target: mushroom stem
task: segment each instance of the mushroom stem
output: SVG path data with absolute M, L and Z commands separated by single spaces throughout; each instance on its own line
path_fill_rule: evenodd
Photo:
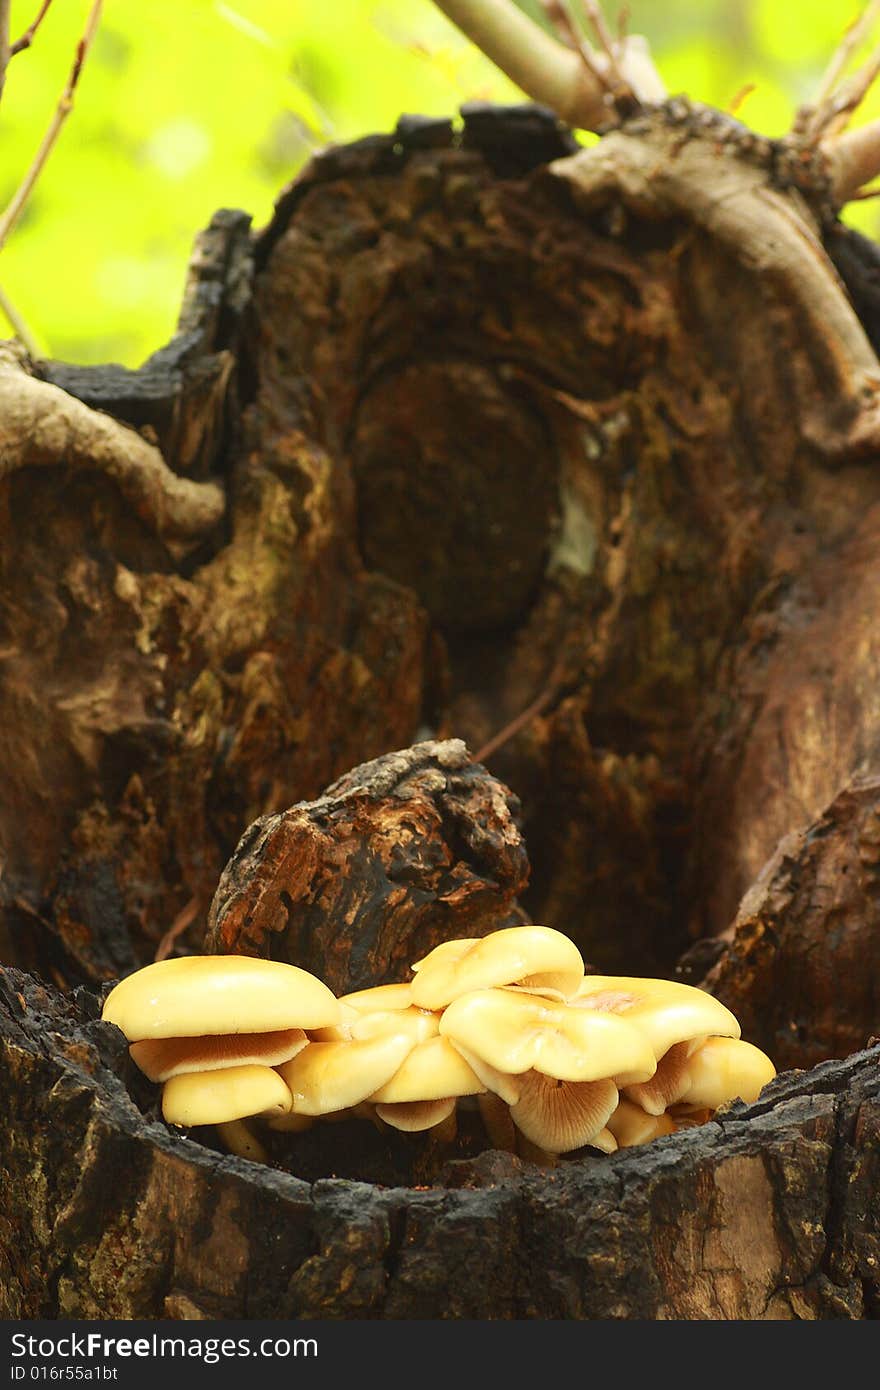
M 511 1153 L 517 1152 L 517 1131 L 510 1116 L 509 1107 L 499 1096 L 491 1091 L 487 1091 L 477 1096 L 477 1102 L 483 1125 L 490 1143 L 494 1148 Z
M 265 1148 L 244 1120 L 239 1119 L 220 1123 L 215 1128 L 220 1141 L 229 1153 L 248 1160 L 261 1163 L 268 1163 L 269 1157 Z

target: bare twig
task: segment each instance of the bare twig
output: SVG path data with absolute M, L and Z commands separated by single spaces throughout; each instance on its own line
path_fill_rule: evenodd
M 51 5 L 52 0 L 43 0 L 40 8 L 35 18 L 19 39 L 11 45 L 10 57 L 29 48 L 38 29 Z
M 880 16 L 880 0 L 869 0 L 862 13 L 848 28 L 825 70 L 813 100 L 799 109 L 792 130 L 792 138 L 806 145 L 819 145 L 826 159 L 833 197 L 838 206 L 861 196 L 860 190 L 880 173 L 880 122 L 874 121 L 852 131 L 846 130 L 851 118 L 880 74 L 880 46 L 876 47 L 867 60 L 855 73 L 845 78 L 846 68 Z
M 199 910 L 199 899 L 194 895 L 176 916 L 171 926 L 158 943 L 154 957 L 154 961 L 161 961 L 169 956 L 177 939 L 184 933 L 194 920 Z
M 606 129 L 610 115 L 605 83 L 585 64 L 582 52 L 571 50 L 545 32 L 509 0 L 434 0 L 437 5 L 466 36 L 532 99 L 552 108 L 561 119 L 573 126 L 590 130 Z M 666 91 L 650 60 L 644 39 L 631 35 L 622 51 L 619 68 L 627 85 L 638 100 L 657 101 Z
M 579 54 L 569 50 L 545 32 L 509 0 L 436 0 L 437 5 L 464 34 L 532 99 L 548 106 L 571 125 L 591 129 L 601 125 L 606 117 L 605 92 L 601 84 L 586 71 Z
M 839 206 L 854 199 L 860 190 L 880 173 L 880 120 L 875 120 L 867 124 L 823 144 L 828 163 L 829 174 L 834 197 Z
M 2 96 L 6 71 L 11 53 L 9 35 L 10 12 L 11 0 L 0 0 L 0 96 Z
M 74 62 L 64 90 L 48 128 L 34 158 L 19 187 L 0 219 L 0 250 L 22 212 L 37 180 L 56 142 L 61 129 L 72 108 L 74 94 L 82 68 L 98 27 L 102 6 L 102 0 L 94 0 L 88 16 L 82 38 L 78 42 Z
M 823 130 L 837 134 L 844 129 L 852 115 L 863 101 L 868 92 L 880 73 L 880 46 L 878 46 L 866 62 L 841 88 L 837 96 L 828 104 L 827 115 L 818 133 L 821 134 Z
M 851 23 L 827 65 L 812 101 L 801 108 L 794 123 L 793 133 L 808 138 L 820 138 L 826 131 L 829 123 L 837 114 L 833 97 L 855 52 L 867 36 L 880 13 L 880 0 L 870 0 L 863 12 Z
M 530 724 L 558 695 L 560 691 L 562 673 L 561 668 L 557 667 L 544 688 L 534 700 L 512 720 L 488 740 L 474 755 L 474 761 L 483 762 L 519 732 Z
M 26 350 L 33 360 L 40 355 L 40 349 L 23 318 L 7 295 L 2 286 L 0 286 L 0 309 L 10 324 L 16 337 Z
M 540 0 L 541 7 L 560 41 L 569 49 L 576 50 L 579 46 L 579 37 L 575 33 L 570 14 L 562 0 Z
M 603 13 L 596 0 L 580 0 L 588 22 L 592 28 L 600 47 L 608 59 L 613 72 L 616 68 L 618 52 L 613 38 L 605 22 Z
M 611 96 L 617 84 L 612 75 L 610 69 L 597 60 L 597 56 L 590 47 L 581 37 L 577 30 L 564 0 L 541 0 L 542 7 L 566 47 L 578 54 L 591 77 Z

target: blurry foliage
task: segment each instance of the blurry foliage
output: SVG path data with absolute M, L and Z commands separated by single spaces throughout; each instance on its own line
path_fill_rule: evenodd
M 25 214 L 0 258 L 0 280 L 46 354 L 78 362 L 114 360 L 134 366 L 172 335 L 192 238 L 220 206 L 244 207 L 260 226 L 270 217 L 273 200 L 315 147 L 392 128 L 401 113 L 451 114 L 468 98 L 512 102 L 522 96 L 425 0 L 152 0 L 149 4 L 110 2 L 78 90 L 75 107 Z M 801 0 L 795 10 L 775 0 L 630 0 L 630 29 L 646 34 L 669 89 L 727 108 L 748 83 L 755 86 L 737 112 L 749 125 L 767 134 L 783 134 L 798 102 L 810 95 L 843 30 L 859 9 L 857 0 Z M 87 0 L 56 0 L 30 51 L 12 60 L 0 113 L 0 208 L 6 202 L 30 160 L 62 89 L 87 9 Z M 12 37 L 25 30 L 37 8 L 37 0 L 12 0 Z M 847 219 L 874 235 L 878 223 L 875 203 L 854 204 Z M 878 114 L 878 101 L 872 100 L 858 119 Z M 540 12 L 535 0 L 522 0 L 524 9 Z

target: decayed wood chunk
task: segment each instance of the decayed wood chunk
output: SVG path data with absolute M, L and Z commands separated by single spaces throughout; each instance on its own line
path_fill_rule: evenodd
M 353 769 L 317 800 L 257 821 L 249 828 L 222 874 L 209 914 L 206 944 L 209 951 L 270 956 L 309 969 L 339 994 L 381 983 L 410 979 L 409 966 L 441 941 L 457 936 L 478 936 L 525 918 L 516 900 L 528 879 L 528 860 L 516 820 L 520 804 L 508 789 L 471 761 L 461 741 L 424 742 Z

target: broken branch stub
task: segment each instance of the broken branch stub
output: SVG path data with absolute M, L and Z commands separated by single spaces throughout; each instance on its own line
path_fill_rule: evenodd
M 461 740 L 421 743 L 353 769 L 317 799 L 259 819 L 247 830 L 221 876 L 208 917 L 206 945 L 211 952 L 265 955 L 311 970 L 338 993 L 408 978 L 409 964 L 450 936 L 477 936 L 524 919 L 516 899 L 528 880 L 528 859 L 517 824 L 518 800 L 480 765 L 472 763 Z

